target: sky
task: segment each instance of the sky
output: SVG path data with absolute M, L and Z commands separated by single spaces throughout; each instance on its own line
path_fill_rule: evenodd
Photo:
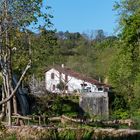
M 108 34 L 114 34 L 115 29 L 117 25 L 116 23 L 117 19 L 117 15 L 115 11 L 113 10 L 113 6 L 116 0 L 47 0 L 47 5 L 52 6 L 51 13 L 54 17 L 52 20 L 53 25 L 54 23 L 54 28 L 58 30 L 56 31 L 64 31 L 64 32 L 68 30 L 70 32 L 81 32 L 79 33 L 86 32 L 91 30 L 95 30 L 102 29 Z

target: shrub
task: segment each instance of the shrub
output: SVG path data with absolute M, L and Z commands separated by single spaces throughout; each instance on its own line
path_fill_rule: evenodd
M 74 140 L 76 137 L 76 132 L 73 130 L 63 130 L 65 131 L 60 131 L 58 135 L 58 139 L 63 140 Z
M 121 109 L 117 109 L 119 110 L 116 110 L 112 113 L 111 118 L 114 119 L 125 119 L 129 118 L 129 112 L 127 110 Z

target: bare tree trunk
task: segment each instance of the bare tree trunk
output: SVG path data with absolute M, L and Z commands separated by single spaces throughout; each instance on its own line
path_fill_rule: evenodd
M 8 124 L 10 127 L 12 123 L 11 116 L 11 101 L 10 99 L 7 103 L 7 107 L 8 113 L 7 114 L 8 120 Z M 10 96 L 10 91 L 8 86 L 7 98 L 8 97 Z M 8 83 L 7 82 L 7 84 L 8 84 Z
M 7 97 L 9 97 L 11 93 L 12 84 L 11 71 L 11 57 L 10 48 L 8 48 L 9 46 L 9 40 L 8 33 L 6 30 L 6 45 L 7 49 L 6 47 L 7 55 L 7 60 L 6 61 L 7 65 L 6 69 L 7 73 L 6 77 L 7 91 Z M 11 101 L 10 99 L 7 103 L 8 115 L 8 125 L 11 126 Z
M 8 21 L 8 14 L 7 7 L 8 9 L 7 4 L 7 0 L 5 0 L 4 3 L 5 11 L 4 9 L 5 21 L 5 26 L 7 29 L 6 29 L 5 34 L 5 46 L 6 44 L 5 49 L 5 56 L 6 54 L 5 59 L 5 63 L 6 79 L 6 85 L 7 89 L 6 96 L 9 97 L 11 93 L 12 80 L 11 75 L 11 51 L 9 45 L 9 35 L 7 30 L 8 24 L 9 24 Z M 11 126 L 11 102 L 10 99 L 7 103 L 7 107 L 8 113 L 7 112 L 8 121 L 8 125 Z
M 2 21 L 0 18 L 0 65 L 2 69 Z M 2 109 L 1 120 L 5 114 L 6 110 L 5 104 L 2 105 Z M 4 87 L 2 84 L 2 101 L 5 97 Z
M 1 116 L 1 120 L 3 120 L 4 115 L 5 117 L 6 109 L 6 104 L 2 104 L 2 111 Z M 2 86 L 2 100 L 4 100 L 6 96 L 5 94 L 3 84 Z
M 0 101 L 0 105 L 1 105 L 9 101 L 16 93 L 16 92 L 20 85 L 27 71 L 30 67 L 31 66 L 31 62 L 29 62 L 26 67 L 19 80 L 17 84 L 16 85 L 16 86 L 10 95 L 10 96 L 5 98 L 4 100 Z
M 8 125 L 11 125 L 12 123 L 11 115 L 12 111 L 11 108 L 13 107 L 10 105 L 13 105 L 14 113 L 17 114 L 17 106 L 16 95 L 15 97 L 16 92 L 20 85 L 28 69 L 30 68 L 31 64 L 31 59 L 30 61 L 27 65 L 22 74 L 19 80 L 15 86 L 15 88 L 13 88 L 12 81 L 12 60 L 11 58 L 12 54 L 11 50 L 10 45 L 9 28 L 8 29 L 10 22 L 9 24 L 8 6 L 8 0 L 4 0 L 4 9 L 2 12 L 3 17 L 0 17 L 0 64 L 2 75 L 3 80 L 2 95 L 2 100 L 0 101 L 0 105 L 2 105 L 2 114 L 6 115 L 6 116 L 8 120 Z M 11 104 L 12 99 L 13 97 L 13 104 Z M 30 41 L 29 44 L 30 46 Z
M 17 110 L 17 102 L 15 94 L 13 97 L 13 105 L 14 113 L 17 114 L 18 113 Z

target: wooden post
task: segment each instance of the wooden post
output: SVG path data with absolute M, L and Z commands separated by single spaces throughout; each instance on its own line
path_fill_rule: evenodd
M 30 120 L 28 118 L 28 126 L 30 124 Z
M 43 116 L 44 125 L 46 125 L 46 116 Z
M 39 115 L 38 119 L 39 117 L 39 125 L 41 125 L 41 117 Z
M 13 99 L 13 105 L 14 113 L 17 114 L 17 105 L 16 96 L 14 94 Z
M 2 104 L 2 114 L 5 115 L 6 111 L 6 104 L 4 104 L 6 103 Z M 3 84 L 2 87 L 2 100 L 5 99 L 5 94 Z

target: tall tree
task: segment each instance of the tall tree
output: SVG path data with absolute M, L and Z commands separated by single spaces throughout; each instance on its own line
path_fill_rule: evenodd
M 24 32 L 31 23 L 38 26 L 38 23 L 39 18 L 40 18 L 46 22 L 44 22 L 44 26 L 51 25 L 50 19 L 52 15 L 47 14 L 47 12 L 42 12 L 43 0 L 3 0 L 1 1 L 0 2 L 0 63 L 3 80 L 3 90 L 2 94 L 3 98 L 1 102 L 0 100 L 0 105 L 7 103 L 6 109 L 3 113 L 7 110 L 8 124 L 11 125 L 11 100 L 12 98 L 15 94 L 28 69 L 30 68 L 31 64 L 31 60 L 29 59 L 25 69 L 24 70 L 15 87 L 13 87 L 12 80 L 13 73 L 12 62 L 12 58 L 14 47 L 18 47 L 17 46 L 13 46 L 12 40 L 12 36 L 11 31 L 15 31 L 16 30 Z
M 119 53 L 112 66 L 110 73 L 110 78 L 113 84 L 117 87 L 118 91 L 120 91 L 122 95 L 123 93 L 125 98 L 128 103 L 132 103 L 132 102 L 135 97 L 134 98 L 135 92 L 135 84 L 138 74 L 139 76 L 140 70 L 140 64 L 139 66 L 140 58 L 140 33 L 140 1 L 138 0 L 122 0 L 119 4 L 117 3 L 116 7 L 119 11 L 120 15 L 120 23 L 119 21 L 120 29 L 120 38 L 119 49 L 120 49 Z

